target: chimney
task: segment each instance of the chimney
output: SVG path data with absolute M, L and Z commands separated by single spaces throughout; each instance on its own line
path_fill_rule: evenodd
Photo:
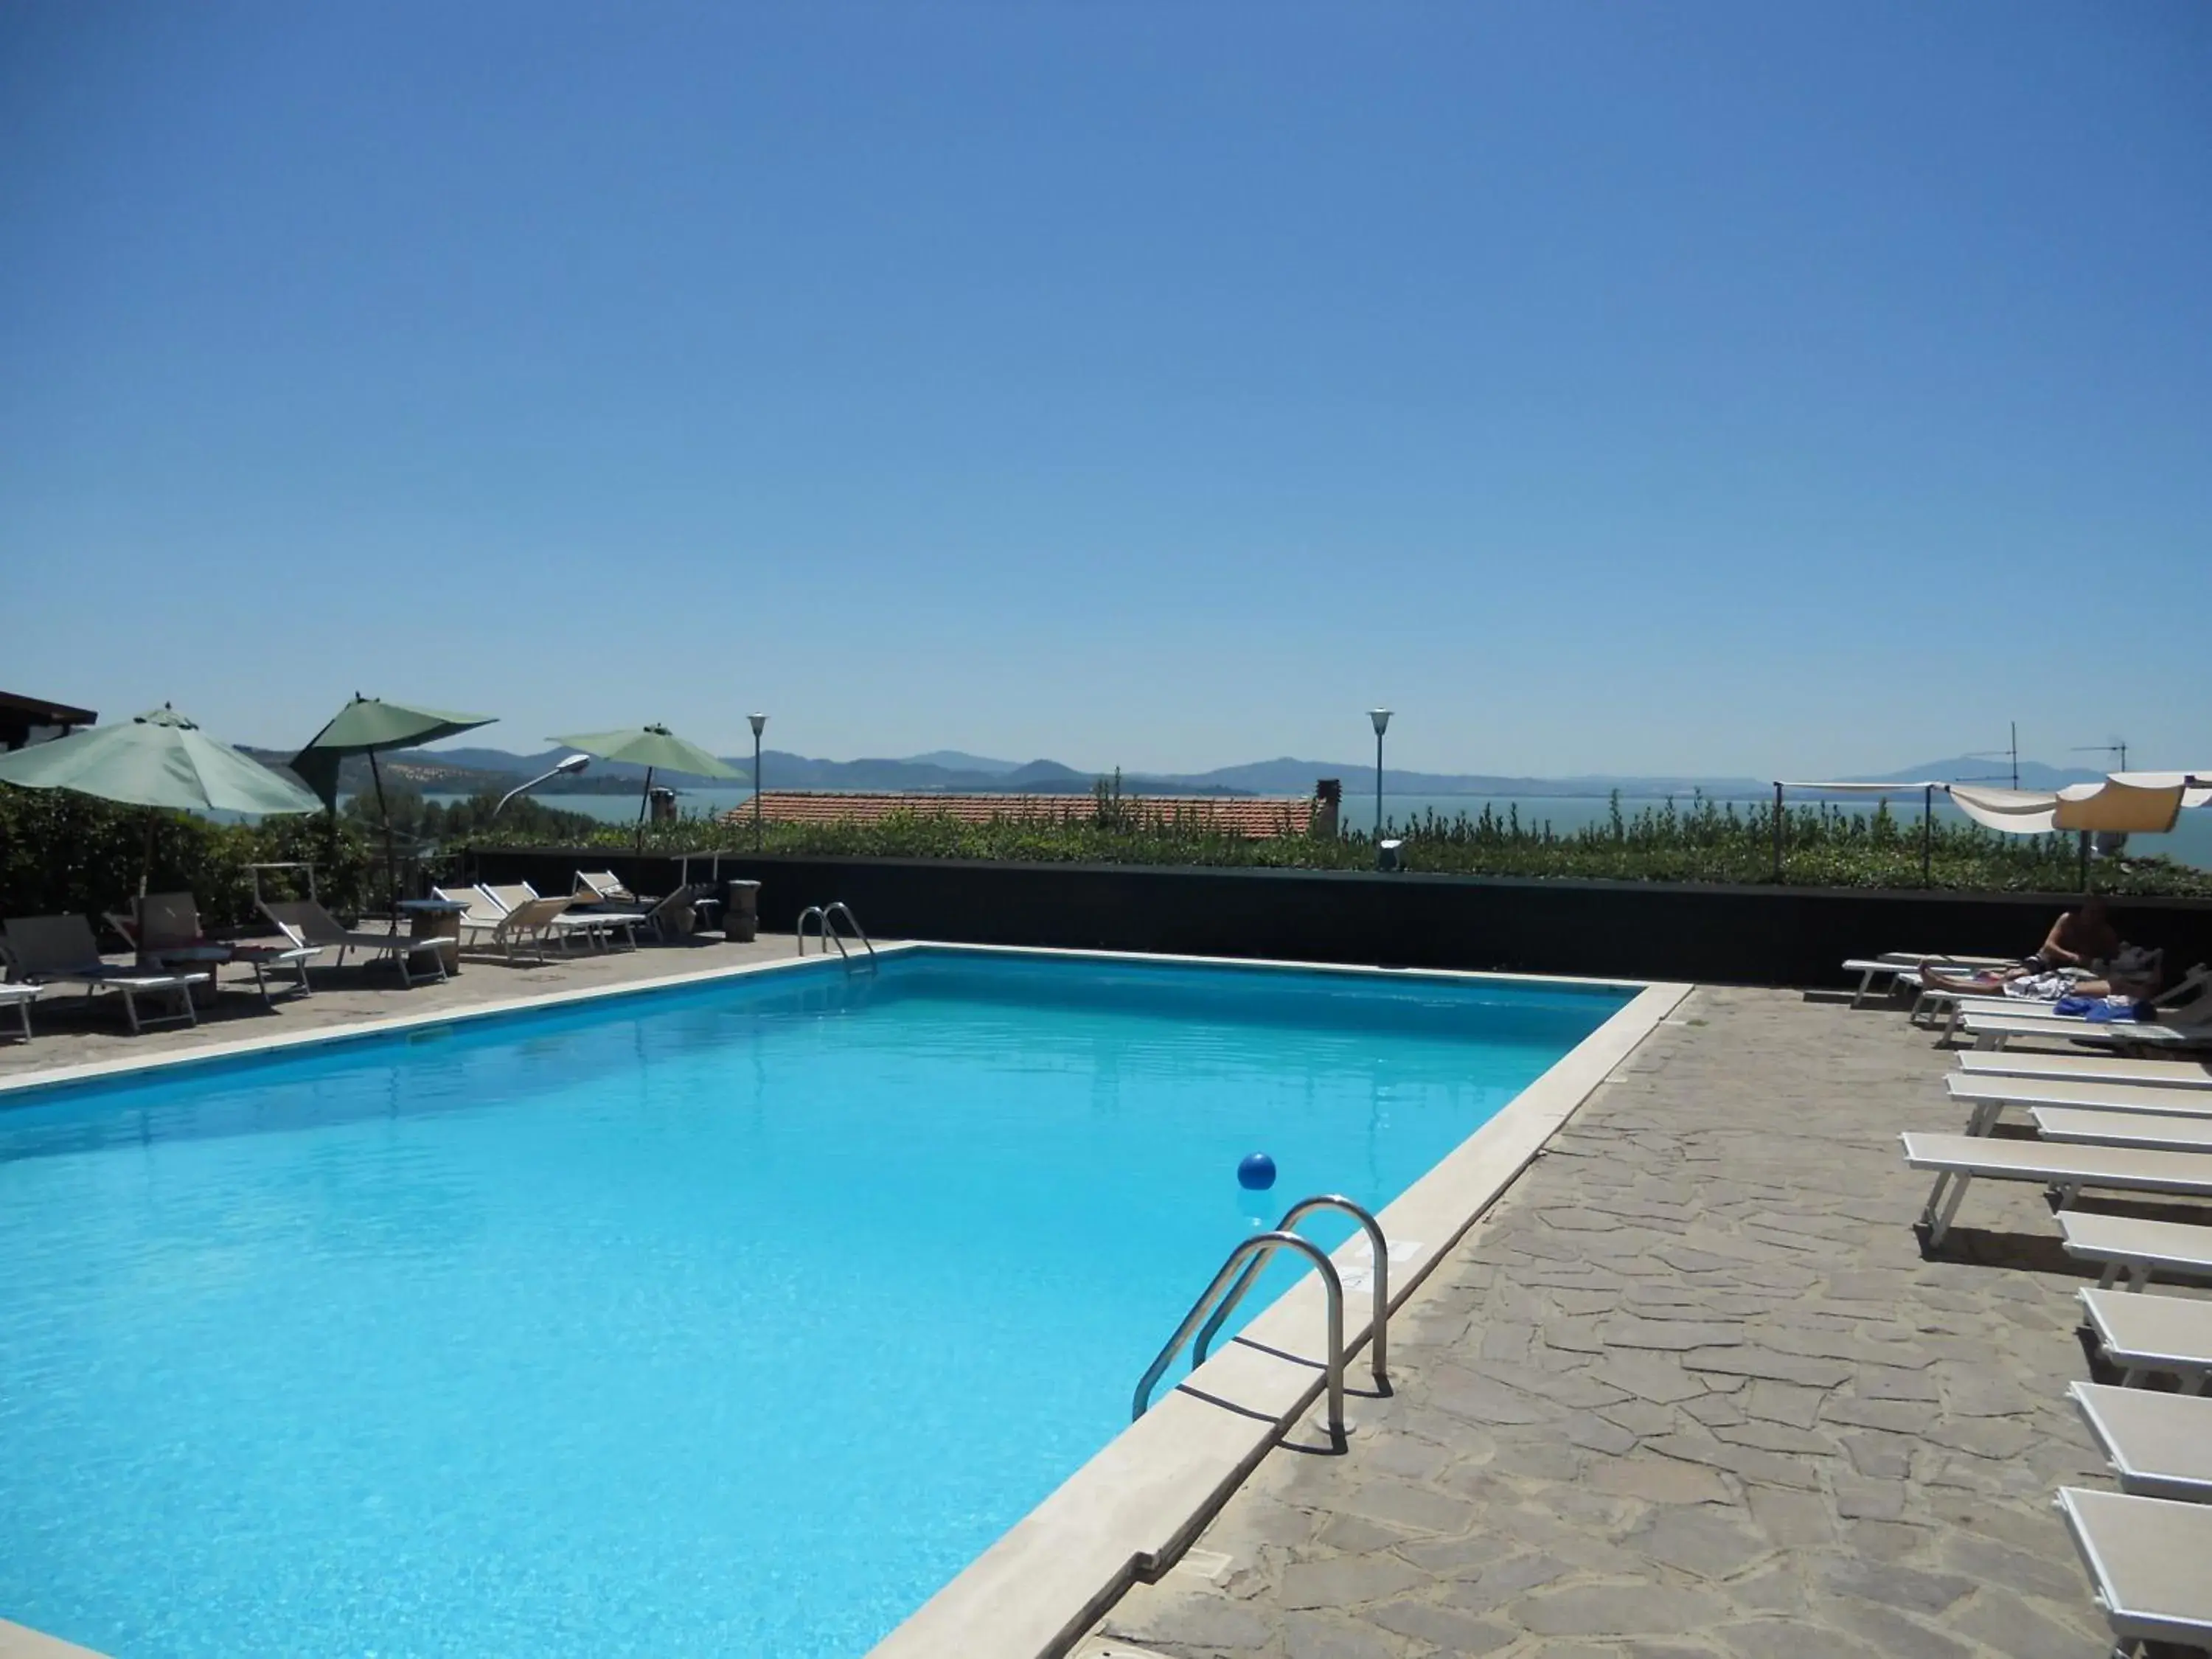
M 1316 781 L 1310 834 L 1317 837 L 1335 837 L 1340 832 L 1339 820 L 1342 788 L 1341 781 L 1338 779 L 1321 779 Z

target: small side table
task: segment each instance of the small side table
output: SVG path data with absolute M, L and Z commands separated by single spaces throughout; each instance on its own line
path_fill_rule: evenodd
M 428 898 L 401 900 L 397 908 L 410 917 L 411 939 L 437 938 L 450 941 L 439 951 L 447 975 L 457 975 L 460 970 L 461 920 L 470 907 L 461 901 Z

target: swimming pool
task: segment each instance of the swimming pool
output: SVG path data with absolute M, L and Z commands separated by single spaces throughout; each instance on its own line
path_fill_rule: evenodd
M 1133 1381 L 1235 1238 L 1305 1192 L 1339 1190 L 1379 1207 L 1623 1006 L 1629 989 L 923 950 L 852 975 L 831 963 L 34 1094 L 0 1116 L 0 1615 L 118 1656 L 599 1654 L 856 1656 L 869 1647 L 1125 1425 Z M 1237 1160 L 1268 1151 L 1282 1175 L 1263 1200 L 1237 1188 Z

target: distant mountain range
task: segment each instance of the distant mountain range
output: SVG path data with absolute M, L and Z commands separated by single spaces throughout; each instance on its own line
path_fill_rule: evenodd
M 1085 793 L 1102 775 L 1045 758 L 1019 763 L 946 749 L 908 757 L 834 761 L 768 750 L 762 766 L 770 788 L 919 793 Z M 1615 791 L 1630 799 L 1683 798 L 1698 792 L 1716 799 L 1758 798 L 1771 790 L 1771 780 L 1663 775 L 1584 775 L 1555 779 L 1507 775 L 1443 774 L 1386 768 L 1383 789 L 1395 795 L 1602 798 Z M 1354 798 L 1373 788 L 1372 767 L 1356 762 L 1323 762 L 1285 757 L 1184 775 L 1124 775 L 1121 783 L 1127 793 L 1306 796 L 1320 778 L 1338 778 Z M 386 782 L 434 793 L 501 792 L 548 770 L 569 750 L 556 747 L 527 756 L 481 746 L 395 751 L 379 759 Z M 1838 781 L 1915 783 L 1926 780 L 2004 784 L 2010 781 L 2008 763 L 1978 757 L 1956 757 L 1887 773 Z M 538 785 L 541 795 L 635 792 L 644 781 L 643 768 L 596 760 L 587 772 Z M 2021 762 L 2019 780 L 2024 788 L 2045 789 L 2102 777 L 2101 771 Z M 654 779 L 679 789 L 732 787 L 731 781 L 661 772 Z M 356 757 L 341 770 L 341 789 L 356 793 L 370 787 L 368 763 Z M 751 756 L 723 757 L 738 771 L 749 781 Z M 248 750 L 256 758 L 281 766 L 285 757 L 276 751 Z

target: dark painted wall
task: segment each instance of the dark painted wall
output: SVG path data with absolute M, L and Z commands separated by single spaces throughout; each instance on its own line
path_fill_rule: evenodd
M 787 932 L 805 906 L 842 899 L 879 937 L 1808 987 L 1844 984 L 1843 959 L 1894 948 L 2022 956 L 2035 948 L 2068 897 L 1537 880 L 1418 874 L 724 856 L 722 875 L 761 880 L 761 927 Z M 532 850 L 478 854 L 483 878 L 531 881 L 543 892 L 568 892 L 576 868 L 613 868 L 641 891 L 665 892 L 677 876 L 674 860 Z M 2166 950 L 2170 973 L 2212 957 L 2212 901 L 2116 901 L 2114 916 L 2125 939 Z

